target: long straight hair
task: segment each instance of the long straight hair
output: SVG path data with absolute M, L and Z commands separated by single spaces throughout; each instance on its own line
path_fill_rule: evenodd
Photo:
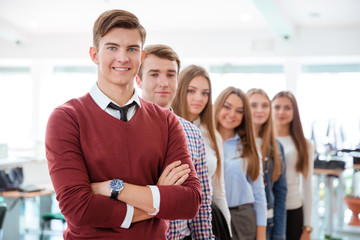
M 269 116 L 265 123 L 261 125 L 259 131 L 259 135 L 262 140 L 261 150 L 263 167 L 265 164 L 265 158 L 268 157 L 268 159 L 273 159 L 273 170 L 271 179 L 274 183 L 278 179 L 282 172 L 284 166 L 281 158 L 277 149 L 272 119 L 272 112 L 271 101 L 268 96 L 266 92 L 262 89 L 252 88 L 247 93 L 249 100 L 253 94 L 259 94 L 265 97 L 268 102 L 269 106 Z M 265 171 L 265 168 L 262 169 Z
M 237 88 L 232 87 L 228 87 L 220 93 L 216 100 L 214 104 L 215 118 L 215 127 L 219 130 L 220 125 L 218 117 L 220 111 L 224 106 L 227 99 L 231 94 L 235 94 L 236 96 L 240 97 L 243 102 L 244 108 L 244 116 L 240 125 L 235 128 L 234 131 L 236 133 L 240 136 L 242 146 L 241 150 L 239 144 L 238 149 L 241 153 L 240 157 L 246 159 L 247 163 L 247 174 L 253 182 L 255 180 L 259 177 L 260 171 L 260 162 L 256 147 L 255 136 L 253 127 L 252 116 L 250 107 L 247 95 L 241 90 Z
M 309 149 L 308 144 L 304 135 L 299 112 L 298 106 L 295 97 L 291 92 L 287 91 L 282 91 L 273 96 L 272 103 L 276 98 L 284 97 L 290 99 L 293 109 L 293 119 L 290 124 L 290 133 L 291 137 L 294 141 L 297 152 L 296 171 L 302 173 L 304 177 L 307 177 L 309 170 L 310 162 L 309 153 Z
M 203 136 L 209 138 L 216 155 L 217 160 L 216 177 L 218 183 L 220 186 L 221 168 L 221 158 L 217 141 L 216 137 L 215 128 L 213 117 L 213 113 L 212 98 L 211 99 L 212 91 L 210 78 L 207 72 L 203 67 L 194 65 L 190 65 L 181 71 L 179 75 L 179 82 L 177 91 L 174 99 L 172 103 L 172 107 L 175 113 L 180 116 L 187 120 L 189 120 L 187 100 L 188 89 L 190 83 L 195 77 L 202 76 L 206 78 L 208 82 L 209 86 L 209 94 L 208 101 L 202 112 L 199 114 L 200 119 L 200 123 L 204 126 L 207 132 L 208 136 Z

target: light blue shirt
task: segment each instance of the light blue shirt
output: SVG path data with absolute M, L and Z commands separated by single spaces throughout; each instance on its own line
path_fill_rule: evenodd
M 253 182 L 246 174 L 247 165 L 243 158 L 240 157 L 241 153 L 239 150 L 239 144 L 241 150 L 241 141 L 239 135 L 236 134 L 235 137 L 229 139 L 224 142 L 224 166 L 225 188 L 227 201 L 229 207 L 234 207 L 249 203 L 253 204 L 256 215 L 256 222 L 258 226 L 266 226 L 267 220 L 267 206 L 263 178 L 264 177 L 260 166 L 260 176 Z

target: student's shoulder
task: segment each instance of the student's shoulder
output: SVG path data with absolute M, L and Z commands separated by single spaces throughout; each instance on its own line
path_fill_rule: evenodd
M 87 114 L 90 103 L 89 105 L 88 102 L 89 100 L 86 94 L 84 96 L 77 98 L 75 98 L 71 99 L 64 103 L 56 107 L 52 112 L 49 118 L 49 121 L 52 122 L 66 121 L 66 122 L 70 120 L 76 122 L 82 116 L 88 115 Z
M 283 145 L 276 137 L 275 139 L 275 143 L 278 150 L 283 151 Z
M 309 154 L 311 154 L 311 155 L 313 159 L 316 154 L 316 146 L 314 142 L 310 139 L 306 138 L 306 143 L 308 144 Z
M 201 133 L 199 128 L 195 125 L 189 121 L 188 121 L 185 119 L 177 115 L 176 115 L 184 129 L 185 132 L 190 132 L 196 136 L 200 138 L 201 138 Z
M 306 138 L 306 141 L 309 146 L 310 147 L 314 147 L 315 146 L 314 142 L 310 139 Z
M 149 112 L 153 114 L 165 114 L 165 115 L 169 114 L 170 110 L 165 108 L 161 107 L 155 103 L 149 101 L 139 97 L 141 105 L 141 108 L 145 111 Z
M 77 98 L 73 98 L 55 108 L 54 112 L 55 111 L 57 110 L 66 112 L 71 113 L 75 113 L 79 111 L 80 109 L 86 107 L 84 106 L 89 106 L 89 101 L 91 101 L 92 100 L 89 93 L 88 93 L 83 96 Z
M 218 144 L 223 144 L 223 140 L 220 133 L 215 129 L 216 141 L 217 139 Z
M 169 116 L 174 118 L 175 116 L 170 110 L 162 107 L 154 103 L 141 98 L 139 98 L 141 103 L 141 109 L 147 114 L 148 114 L 153 117 L 157 116 L 158 117 L 164 117 L 168 118 Z

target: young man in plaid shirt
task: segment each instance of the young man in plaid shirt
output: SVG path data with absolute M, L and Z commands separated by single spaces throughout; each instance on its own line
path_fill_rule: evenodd
M 184 129 L 188 144 L 189 151 L 202 188 L 202 201 L 199 212 L 194 219 L 186 220 L 177 220 L 171 221 L 167 235 L 167 239 L 215 239 L 212 232 L 211 215 L 211 198 L 205 154 L 204 141 L 198 128 L 191 123 L 179 117 L 180 122 Z M 171 103 L 175 95 L 178 83 L 178 76 L 180 68 L 180 61 L 178 56 L 173 49 L 165 45 L 156 44 L 145 47 L 146 53 L 144 60 L 140 68 L 136 81 L 138 85 L 142 90 L 142 98 L 155 103 L 165 108 L 170 108 Z

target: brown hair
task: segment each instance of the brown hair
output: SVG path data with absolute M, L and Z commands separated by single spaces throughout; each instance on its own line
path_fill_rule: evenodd
M 175 98 L 172 103 L 172 107 L 175 113 L 180 116 L 188 120 L 189 120 L 188 111 L 186 102 L 189 84 L 194 78 L 198 76 L 202 76 L 206 78 L 209 84 L 209 96 L 208 101 L 202 112 L 200 114 L 200 121 L 202 125 L 204 125 L 207 132 L 213 148 L 215 150 L 217 161 L 216 175 L 218 183 L 220 185 L 221 169 L 221 158 L 216 137 L 216 133 L 213 116 L 212 103 L 211 92 L 212 94 L 211 83 L 210 78 L 206 70 L 202 67 L 194 65 L 190 65 L 181 71 L 179 75 L 179 83 Z
M 278 151 L 276 142 L 275 137 L 272 119 L 272 114 L 271 101 L 265 91 L 261 89 L 253 88 L 248 91 L 247 94 L 250 100 L 252 95 L 257 94 L 264 96 L 267 100 L 269 104 L 269 110 L 270 108 L 269 116 L 265 123 L 261 125 L 259 131 L 259 135 L 262 139 L 261 151 L 262 157 L 262 162 L 264 167 L 265 162 L 265 158 L 273 159 L 273 169 L 271 181 L 275 182 L 280 176 L 284 166 L 281 158 Z
M 284 97 L 290 99 L 293 109 L 293 119 L 290 124 L 290 131 L 291 137 L 294 141 L 297 152 L 296 171 L 301 172 L 305 178 L 307 177 L 310 163 L 309 154 L 309 148 L 305 137 L 303 131 L 298 107 L 297 102 L 294 95 L 289 91 L 282 91 L 273 96 L 272 103 L 276 99 L 280 97 Z
M 166 45 L 160 44 L 155 44 L 153 45 L 149 45 L 145 47 L 145 56 L 144 60 L 151 54 L 155 56 L 160 58 L 165 59 L 172 61 L 176 61 L 178 69 L 177 70 L 178 75 L 179 73 L 181 64 L 180 59 L 177 53 L 170 47 Z M 141 65 L 138 74 L 139 77 L 142 78 L 142 63 Z
M 106 11 L 99 16 L 95 22 L 93 28 L 93 44 L 95 48 L 97 48 L 101 37 L 104 37 L 110 30 L 114 28 L 137 29 L 140 33 L 142 44 L 144 44 L 146 37 L 146 31 L 140 23 L 138 18 L 133 14 L 127 11 L 115 9 L 113 10 Z
M 255 137 L 252 120 L 252 116 L 250 107 L 247 95 L 244 92 L 237 88 L 232 87 L 228 87 L 220 93 L 216 100 L 214 104 L 215 116 L 215 124 L 217 129 L 219 130 L 220 124 L 218 118 L 219 112 L 223 107 L 227 99 L 231 94 L 235 94 L 236 96 L 240 97 L 243 102 L 244 108 L 244 116 L 240 125 L 234 129 L 234 132 L 238 134 L 241 140 L 242 148 L 241 150 L 239 144 L 238 149 L 241 153 L 240 157 L 247 159 L 248 166 L 247 167 L 247 174 L 253 182 L 255 180 L 259 177 L 260 171 L 260 162 L 256 146 Z

